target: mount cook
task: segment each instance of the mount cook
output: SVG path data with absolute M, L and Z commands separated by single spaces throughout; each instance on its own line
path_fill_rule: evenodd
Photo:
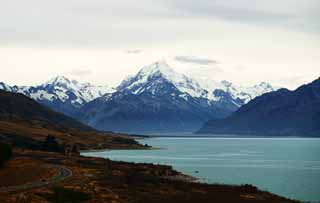
M 63 76 L 58 76 L 45 83 L 35 86 L 10 86 L 4 83 L 0 82 L 0 89 L 12 92 L 21 93 L 59 112 L 61 112 L 73 117 L 97 129 L 102 130 L 132 133 L 148 133 L 191 132 L 197 130 L 206 122 L 211 119 L 223 118 L 228 116 L 240 107 L 256 97 L 276 89 L 269 84 L 265 82 L 249 87 L 236 86 L 227 81 L 215 82 L 217 81 L 211 81 L 204 83 L 175 71 L 164 61 L 159 61 L 144 67 L 135 75 L 129 77 L 121 82 L 119 86 L 115 88 L 108 86 L 96 86 L 89 83 L 81 83 L 74 80 L 70 80 Z

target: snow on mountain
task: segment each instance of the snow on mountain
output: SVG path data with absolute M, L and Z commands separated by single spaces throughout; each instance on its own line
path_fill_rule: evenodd
M 276 90 L 269 84 L 264 82 L 256 85 L 249 87 L 238 86 L 234 85 L 230 82 L 223 80 L 219 82 L 215 81 L 209 81 L 197 80 L 177 72 L 170 67 L 166 62 L 162 60 L 154 63 L 150 65 L 144 67 L 134 76 L 132 76 L 125 80 L 121 83 L 117 90 L 121 91 L 125 90 L 130 91 L 134 94 L 139 94 L 147 90 L 145 84 L 157 78 L 163 78 L 170 82 L 180 91 L 188 94 L 193 97 L 200 98 L 205 98 L 212 102 L 216 102 L 221 100 L 224 94 L 220 94 L 217 90 L 221 90 L 229 94 L 236 101 L 236 105 L 240 106 L 248 102 L 252 99 L 265 93 Z
M 27 88 L 23 91 L 30 95 L 31 98 L 38 100 L 44 99 L 53 100 L 59 100 L 63 102 L 69 101 L 76 106 L 81 106 L 85 103 L 102 96 L 107 93 L 110 93 L 114 91 L 114 89 L 107 86 L 95 86 L 89 83 L 80 83 L 75 80 L 70 80 L 63 76 L 57 76 L 39 86 Z
M 160 61 L 144 67 L 135 75 L 125 80 L 117 87 L 117 91 L 90 102 L 80 109 L 80 120 L 95 128 L 102 130 L 110 130 L 120 132 L 135 133 L 158 132 L 191 132 L 198 129 L 209 119 L 226 117 L 239 108 L 243 102 L 239 99 L 234 99 L 230 94 L 221 89 L 207 90 L 202 87 L 197 81 L 181 73 L 175 71 L 164 61 Z M 228 84 L 219 84 L 225 88 Z M 208 100 L 209 96 L 215 99 Z
M 2 82 L 0 82 L 0 89 L 2 90 L 9 91 L 9 92 L 13 91 L 11 86 L 8 85 Z
M 134 94 L 140 94 L 146 91 L 149 91 L 155 95 L 155 89 L 151 87 L 149 83 L 158 79 L 157 83 L 161 84 L 162 82 L 160 78 L 172 83 L 180 92 L 187 94 L 195 98 L 204 98 L 214 102 L 221 100 L 223 94 L 222 94 L 215 90 L 221 90 L 229 94 L 236 101 L 238 107 L 248 102 L 252 99 L 265 93 L 277 90 L 269 84 L 265 82 L 249 87 L 235 85 L 230 82 L 224 80 L 217 82 L 218 81 L 199 80 L 194 79 L 176 71 L 169 66 L 166 61 L 162 60 L 143 67 L 137 74 L 126 79 L 115 89 L 108 86 L 96 86 L 89 83 L 81 83 L 75 80 L 71 80 L 63 76 L 57 76 L 42 84 L 37 86 L 10 86 L 0 82 L 0 89 L 13 92 L 20 92 L 38 101 L 59 101 L 63 103 L 67 102 L 78 108 L 91 101 L 108 93 L 112 93 L 116 91 L 129 91 Z M 183 96 L 187 99 L 189 97 Z
M 270 84 L 263 82 L 259 84 L 249 87 L 238 86 L 224 80 L 220 81 L 204 81 L 192 78 L 176 71 L 169 66 L 166 61 L 162 60 L 143 67 L 137 74 L 126 79 L 116 88 L 112 88 L 108 86 L 96 86 L 89 83 L 81 83 L 77 81 L 69 79 L 63 76 L 57 76 L 44 83 L 37 86 L 10 86 L 0 82 L 0 88 L 7 91 L 23 93 L 39 102 L 48 106 L 57 111 L 65 113 L 74 117 L 78 117 L 78 111 L 86 104 L 102 96 L 105 101 L 122 99 L 122 95 L 132 94 L 138 97 L 134 98 L 146 98 L 142 96 L 147 94 L 157 98 L 159 100 L 166 98 L 181 104 L 181 99 L 187 102 L 207 108 L 212 107 L 216 107 L 233 111 L 254 98 L 268 92 L 275 90 Z M 169 95 L 171 98 L 166 97 Z
M 249 87 L 238 86 L 224 80 L 220 81 L 202 81 L 178 72 L 173 69 L 164 61 L 159 61 L 143 67 L 138 73 L 126 79 L 116 88 L 112 88 L 108 86 L 95 86 L 89 83 L 81 83 L 67 78 L 63 76 L 58 76 L 38 86 L 10 86 L 0 82 L 0 88 L 9 91 L 22 93 L 51 108 L 56 111 L 61 112 L 78 119 L 95 128 L 103 130 L 110 130 L 122 132 L 138 132 L 142 130 L 153 132 L 168 131 L 186 131 L 191 132 L 200 128 L 209 119 L 226 117 L 257 96 L 275 89 L 267 83 L 262 83 Z
M 237 97 L 238 97 L 243 100 L 247 103 L 251 100 L 258 96 L 260 96 L 263 94 L 274 91 L 279 89 L 272 86 L 268 83 L 264 82 L 260 82 L 262 83 L 252 86 L 246 87 L 240 86 L 236 89 L 238 89 Z
M 204 81 L 200 82 L 203 88 L 210 92 L 208 95 L 208 99 L 211 100 L 218 100 L 218 99 L 214 93 L 215 90 L 222 90 L 228 93 L 235 99 L 240 99 L 243 103 L 243 104 L 247 103 L 251 100 L 258 96 L 262 95 L 262 94 L 277 90 L 279 88 L 276 88 L 272 87 L 269 83 L 263 82 L 259 84 L 251 86 L 239 86 L 235 85 L 230 82 L 223 80 L 219 82 L 213 81 Z
M 108 86 L 95 86 L 89 83 L 80 83 L 74 80 L 70 80 L 63 76 L 57 76 L 44 83 L 37 86 L 9 86 L 4 83 L 0 83 L 0 89 L 11 92 L 22 93 L 31 98 L 50 107 L 55 110 L 73 116 L 80 107 L 89 102 L 95 99 L 104 95 L 104 94 L 113 92 L 115 89 Z
M 139 94 L 143 92 L 148 89 L 144 85 L 151 81 L 153 81 L 160 78 L 172 83 L 179 91 L 186 93 L 193 97 L 199 97 L 203 94 L 205 94 L 204 90 L 200 86 L 196 81 L 182 74 L 175 71 L 164 61 L 159 61 L 144 67 L 134 76 L 130 77 L 122 82 L 117 89 L 120 91 L 125 90 L 129 90 L 135 94 Z
M 0 90 L 3 90 L 11 92 L 16 92 L 20 89 L 19 88 L 18 86 L 11 86 L 5 83 L 1 82 L 0 83 Z

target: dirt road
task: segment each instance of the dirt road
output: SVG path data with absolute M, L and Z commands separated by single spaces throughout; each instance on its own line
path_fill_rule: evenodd
M 33 182 L 20 185 L 4 187 L 0 187 L 0 192 L 13 192 L 22 190 L 26 190 L 36 188 L 45 186 L 62 181 L 63 180 L 72 176 L 73 175 L 71 170 L 59 165 L 51 165 L 47 164 L 49 165 L 44 165 L 43 167 L 56 169 L 58 171 L 58 175 L 55 176 L 50 179 L 46 180 L 40 180 Z

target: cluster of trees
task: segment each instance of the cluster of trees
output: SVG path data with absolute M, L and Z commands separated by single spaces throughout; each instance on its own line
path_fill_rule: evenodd
M 0 166 L 4 164 L 7 161 L 11 159 L 13 153 L 12 152 L 12 147 L 9 145 L 4 143 L 0 143 Z
M 74 154 L 80 155 L 78 146 L 76 145 L 65 144 L 63 145 L 59 144 L 55 137 L 50 135 L 48 135 L 42 145 L 42 150 L 54 152 L 66 153 L 64 154 L 69 155 L 76 155 Z
M 64 148 L 60 145 L 59 144 L 54 136 L 49 136 L 51 135 L 47 136 L 45 140 L 42 145 L 42 149 L 47 151 L 58 152 L 63 152 L 64 150 Z
M 77 145 L 60 145 L 57 141 L 55 137 L 49 135 L 42 144 L 39 149 L 41 149 L 47 151 L 55 152 L 66 153 L 69 155 L 81 154 L 79 152 L 79 149 Z M 0 143 L 0 166 L 4 164 L 4 163 L 12 158 L 13 153 L 12 146 L 8 144 L 1 142 Z

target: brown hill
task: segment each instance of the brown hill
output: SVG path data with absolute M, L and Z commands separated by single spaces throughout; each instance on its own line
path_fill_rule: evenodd
M 88 131 L 92 131 L 93 129 L 63 114 L 54 111 L 40 104 L 28 97 L 22 94 L 18 93 L 12 93 L 0 90 L 0 119 L 3 120 L 17 120 L 15 119 L 37 121 L 39 124 L 55 126 L 61 128 L 71 128 L 83 130 Z
M 143 148 L 134 140 L 126 136 L 112 133 L 107 133 L 99 132 L 69 117 L 54 111 L 21 94 L 11 93 L 3 91 L 0 91 L 0 141 L 4 141 L 23 148 L 39 149 L 43 142 L 47 136 L 54 136 L 60 144 L 67 145 L 65 144 L 77 145 L 81 150 L 111 148 Z

